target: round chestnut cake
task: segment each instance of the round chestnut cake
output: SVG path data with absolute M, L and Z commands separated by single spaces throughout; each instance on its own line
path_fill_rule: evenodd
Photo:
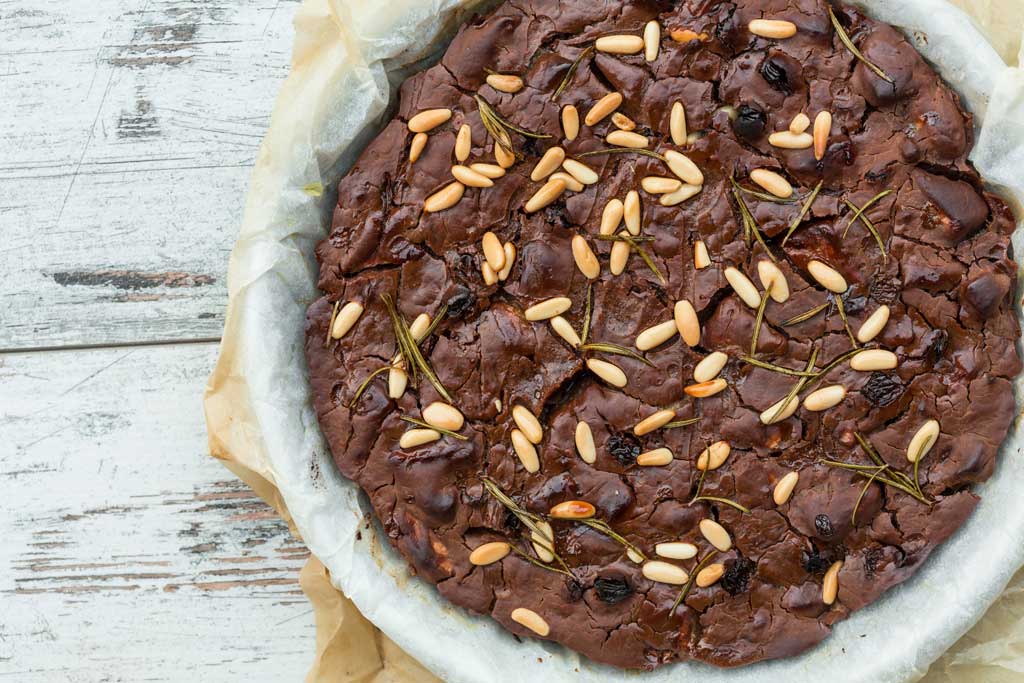
M 970 485 L 987 480 L 1016 411 L 1010 381 L 1021 371 L 1010 243 L 1015 217 L 967 161 L 973 134 L 971 115 L 901 33 L 847 6 L 816 0 L 509 0 L 463 27 L 438 64 L 404 82 L 397 113 L 341 181 L 330 235 L 317 247 L 322 295 L 307 311 L 306 350 L 316 413 L 338 469 L 365 491 L 389 540 L 419 576 L 455 605 L 490 616 L 516 635 L 554 640 L 599 662 L 640 670 L 691 659 L 726 667 L 794 655 L 823 640 L 835 624 L 907 578 L 965 521 L 978 501 Z

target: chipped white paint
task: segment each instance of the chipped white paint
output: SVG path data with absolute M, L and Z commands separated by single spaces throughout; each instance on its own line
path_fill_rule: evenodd
M 207 453 L 200 395 L 216 354 L 215 340 L 222 330 L 228 252 L 236 237 L 247 181 L 280 82 L 287 73 L 296 0 L 227 0 L 217 3 L 188 0 L 0 0 L 0 500 L 0 680 L 31 682 L 300 680 L 311 659 L 315 634 L 309 609 L 296 580 L 308 553 L 273 512 Z M 164 340 L 194 343 L 164 346 L 138 346 Z M 52 350 L 79 345 L 117 348 Z

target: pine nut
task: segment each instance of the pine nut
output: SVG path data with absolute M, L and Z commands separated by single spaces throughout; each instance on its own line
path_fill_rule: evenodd
M 514 264 L 516 253 L 516 247 L 510 242 L 504 242 L 503 249 L 505 253 L 505 263 L 502 269 L 498 273 L 498 277 L 499 281 L 505 281 L 508 277 Z
M 671 193 L 662 195 L 659 200 L 660 205 L 668 207 L 675 206 L 688 200 L 700 193 L 703 189 L 703 185 L 682 184 L 679 189 Z
M 639 554 L 631 548 L 626 548 L 626 556 L 635 564 L 641 564 L 645 561 L 643 556 Z
M 647 137 L 637 133 L 623 130 L 616 130 L 609 133 L 606 137 L 606 142 L 611 145 L 635 149 L 646 149 L 649 145 L 649 141 Z
M 751 34 L 762 37 L 772 39 L 783 39 L 791 37 L 797 33 L 797 27 L 792 22 L 781 20 L 756 19 L 749 22 L 748 29 Z
M 465 191 L 465 185 L 457 181 L 446 186 L 439 191 L 427 198 L 424 203 L 424 212 L 430 213 L 443 211 L 456 205 L 461 199 Z
M 678 146 L 684 146 L 687 141 L 687 129 L 685 108 L 681 101 L 676 101 L 672 107 L 670 115 L 670 135 L 674 144 Z
M 700 270 L 708 267 L 712 264 L 710 258 L 706 244 L 701 239 L 694 243 L 694 263 L 695 269 Z
M 622 104 L 623 98 L 622 94 L 617 92 L 613 92 L 604 96 L 593 105 L 584 118 L 584 123 L 588 126 L 593 126 L 614 112 Z
M 550 180 L 538 190 L 525 205 L 524 210 L 528 213 L 534 213 L 542 209 L 557 200 L 566 189 L 566 184 L 563 180 L 557 179 Z
M 725 568 L 722 563 L 713 563 L 705 567 L 696 575 L 695 582 L 698 587 L 703 588 L 709 587 L 719 581 L 724 574 Z
M 749 307 L 756 310 L 759 306 L 761 297 L 754 285 L 746 275 L 734 267 L 727 267 L 724 272 L 727 281 L 742 301 Z
M 659 448 L 642 453 L 637 456 L 636 463 L 639 466 L 664 466 L 670 464 L 673 460 L 673 453 L 667 448 Z
M 494 153 L 497 164 L 502 168 L 507 169 L 512 167 L 516 161 L 516 155 L 511 151 L 506 149 L 499 144 L 495 143 L 494 148 Z
M 598 174 L 589 167 L 582 163 L 574 159 L 565 159 L 562 164 L 562 168 L 584 185 L 592 185 L 598 182 L 599 178 Z
M 496 541 L 483 544 L 474 549 L 469 556 L 470 563 L 477 566 L 486 566 L 498 562 L 508 555 L 510 551 L 510 544 L 506 542 Z
M 336 340 L 344 337 L 354 326 L 364 311 L 364 305 L 358 302 L 354 301 L 345 304 L 338 313 L 331 329 L 331 338 Z
M 813 144 L 813 139 L 812 135 L 805 133 L 795 135 L 787 130 L 769 134 L 769 145 L 783 149 L 787 149 L 798 150 L 810 148 Z
M 695 310 L 691 303 L 688 300 L 684 299 L 676 302 L 674 308 L 674 320 L 679 334 L 682 339 L 688 346 L 693 347 L 699 344 L 701 333 L 700 323 Z
M 879 349 L 865 350 L 857 354 L 850 359 L 850 365 L 853 370 L 865 372 L 896 369 L 898 363 L 898 358 L 893 352 Z
M 432 426 L 451 431 L 458 431 L 464 426 L 464 418 L 461 412 L 454 407 L 446 403 L 440 402 L 433 402 L 422 410 L 422 419 Z
M 420 157 L 429 139 L 425 133 L 418 133 L 413 136 L 410 146 L 409 155 L 409 160 L 410 164 L 414 164 Z
M 702 42 L 706 42 L 709 38 L 708 34 L 704 32 L 698 33 L 689 29 L 677 29 L 672 31 L 670 35 L 674 41 L 681 43 L 687 43 L 696 40 Z
M 496 273 L 504 267 L 506 258 L 503 246 L 498 237 L 492 232 L 488 231 L 483 235 L 481 243 L 483 253 L 488 264 L 492 269 Z
M 638 349 L 642 351 L 647 351 L 657 347 L 668 341 L 677 334 L 677 328 L 674 320 L 669 320 L 646 329 L 639 334 L 636 339 L 635 344 Z
M 927 421 L 915 434 L 908 447 L 907 456 L 908 461 L 913 463 L 923 458 L 932 448 L 938 439 L 940 432 L 940 427 L 939 422 L 933 419 Z
M 425 313 L 420 313 L 409 326 L 410 335 L 417 341 L 422 341 L 431 323 L 431 319 L 429 315 Z M 401 352 L 396 352 L 392 359 L 392 365 L 401 364 L 401 367 L 405 367 Z
M 795 471 L 791 471 L 782 477 L 776 484 L 773 490 L 773 500 L 776 505 L 784 505 L 790 498 L 799 480 L 799 473 Z
M 691 559 L 696 556 L 698 552 L 698 548 L 691 543 L 685 542 L 665 542 L 656 544 L 655 548 L 655 552 L 658 556 L 673 559 L 684 560 Z
M 557 171 L 565 157 L 565 150 L 561 147 L 556 146 L 548 149 L 537 163 L 531 173 L 531 181 L 538 182 L 546 178 L 556 171 Z
M 677 176 L 685 182 L 692 185 L 703 185 L 704 181 L 704 175 L 697 166 L 690 158 L 683 154 L 674 150 L 668 150 L 664 154 L 669 169 Z
M 660 428 L 671 421 L 676 416 L 676 411 L 671 409 L 661 409 L 636 424 L 633 429 L 633 433 L 637 436 L 643 436 Z
M 884 328 L 889 320 L 890 312 L 890 308 L 886 305 L 882 305 L 869 316 L 860 327 L 856 335 L 857 339 L 860 343 L 866 344 L 875 338 Z
M 699 524 L 699 529 L 706 540 L 720 552 L 726 552 L 732 548 L 732 540 L 729 534 L 720 524 L 709 518 L 704 518 Z
M 661 37 L 661 27 L 657 20 L 651 20 L 645 26 L 643 37 L 645 58 L 647 62 L 652 62 L 656 60 L 659 54 Z
M 814 412 L 820 412 L 826 410 L 835 406 L 842 402 L 846 396 L 846 389 L 841 385 L 833 385 L 814 391 L 806 396 L 803 404 L 805 409 Z
M 827 145 L 831 129 L 833 118 L 830 112 L 826 111 L 822 111 L 815 117 L 813 132 L 813 141 L 814 153 L 816 160 L 820 160 L 824 157 L 827 150 Z
M 693 373 L 694 380 L 698 383 L 708 382 L 716 378 L 727 363 L 728 357 L 724 352 L 716 351 L 703 358 L 696 366 Z
M 789 198 L 793 193 L 793 189 L 789 182 L 781 175 L 773 171 L 758 168 L 750 172 L 750 179 L 771 194 L 781 198 Z
M 621 54 L 625 55 L 636 54 L 642 51 L 645 47 L 643 38 L 639 36 L 622 34 L 618 35 L 606 36 L 599 38 L 595 41 L 595 46 L 598 51 L 613 54 Z
M 760 414 L 760 420 L 763 424 L 768 425 L 777 423 L 789 418 L 794 414 L 800 405 L 799 397 L 793 396 L 789 400 L 784 409 L 782 404 L 787 400 L 787 396 L 782 398 Z
M 698 470 L 707 470 L 709 471 L 717 469 L 723 465 L 730 454 L 731 450 L 730 444 L 726 441 L 722 440 L 712 444 L 702 451 L 697 460 L 697 466 Z
M 641 186 L 643 190 L 651 194 L 668 194 L 677 191 L 683 186 L 679 179 L 655 176 L 646 176 L 641 181 Z
M 452 110 L 440 108 L 422 111 L 411 118 L 408 122 L 408 129 L 414 133 L 425 133 L 448 121 L 452 116 Z
M 502 74 L 489 74 L 486 79 L 487 84 L 498 91 L 510 94 L 514 94 L 520 91 L 524 86 L 523 79 L 516 75 Z
M 564 106 L 561 112 L 561 121 L 564 135 L 567 141 L 573 141 L 577 138 L 580 128 L 580 121 L 578 109 L 573 105 Z
M 574 348 L 578 347 L 581 343 L 581 339 L 569 322 L 561 316 L 556 316 L 550 319 L 550 324 L 555 333 Z
M 456 138 L 454 153 L 457 161 L 464 162 L 469 158 L 472 146 L 472 138 L 471 129 L 468 124 L 463 124 L 460 128 Z
M 470 169 L 485 177 L 492 179 L 502 178 L 506 173 L 505 169 L 497 165 L 485 163 L 474 163 L 469 166 Z
M 510 436 L 514 451 L 519 459 L 525 470 L 530 473 L 536 473 L 540 468 L 538 453 L 532 442 L 518 429 L 513 429 Z
M 684 585 L 689 579 L 687 572 L 682 568 L 676 565 L 666 562 L 655 560 L 645 562 L 642 568 L 642 573 L 645 578 L 655 582 L 673 585 Z
M 612 123 L 619 129 L 625 131 L 633 131 L 636 127 L 636 123 L 626 115 L 619 112 L 612 113 Z
M 822 593 L 822 600 L 827 605 L 832 605 L 835 601 L 837 597 L 839 586 L 838 575 L 843 565 L 843 561 L 835 561 L 826 572 L 823 580 Z
M 388 396 L 392 399 L 399 399 L 404 393 L 408 384 L 408 375 L 402 367 L 390 367 L 388 375 Z
M 627 229 L 631 235 L 635 236 L 640 234 L 641 226 L 641 204 L 639 194 L 634 189 L 627 193 L 624 203 L 624 218 Z
M 589 245 L 586 239 L 580 235 L 577 235 L 572 238 L 571 246 L 574 259 L 577 266 L 581 273 L 588 279 L 592 280 L 597 278 L 600 274 L 600 264 L 595 254 Z
M 803 133 L 810 127 L 811 123 L 809 118 L 805 113 L 801 112 L 793 118 L 790 124 L 789 129 L 790 132 L 796 135 Z
M 529 409 L 522 405 L 517 405 L 512 408 L 511 413 L 514 421 L 520 430 L 532 444 L 538 444 L 542 441 L 543 435 L 543 430 L 539 421 Z
M 610 272 L 614 275 L 619 275 L 625 270 L 630 254 L 630 246 L 625 241 L 614 241 L 610 251 L 609 264 Z M 621 231 L 620 236 L 628 235 L 627 231 Z
M 549 177 L 553 180 L 557 179 L 563 181 L 566 185 L 567 191 L 574 192 L 579 192 L 583 190 L 585 186 L 574 177 L 568 173 L 563 171 L 559 171 L 554 173 Z
M 789 286 L 784 274 L 780 268 L 769 260 L 764 259 L 759 261 L 757 266 L 759 279 L 763 287 L 770 293 L 770 297 L 775 301 L 779 303 L 783 303 L 787 301 L 790 295 Z
M 617 366 L 609 362 L 593 358 L 587 360 L 587 367 L 602 380 L 616 388 L 621 388 L 625 387 L 627 383 L 627 379 L 623 371 Z
M 481 270 L 482 278 L 486 286 L 490 287 L 498 283 L 499 279 L 498 273 L 485 261 L 481 264 Z
M 437 430 L 425 429 L 412 429 L 402 434 L 399 441 L 399 446 L 403 449 L 410 449 L 436 441 L 440 439 L 441 435 Z
M 707 398 L 723 391 L 727 386 L 726 379 L 718 378 L 709 381 L 688 386 L 684 388 L 684 392 L 688 395 L 697 398 Z
M 571 308 L 572 302 L 570 298 L 564 296 L 551 298 L 534 305 L 526 309 L 524 313 L 526 320 L 531 321 L 540 321 L 552 318 L 565 312 Z
M 577 423 L 575 431 L 575 443 L 577 451 L 583 461 L 589 464 L 593 464 L 596 460 L 596 449 L 591 428 L 584 420 Z
M 834 293 L 838 294 L 842 294 L 847 290 L 848 285 L 844 277 L 835 269 L 817 260 L 812 260 L 807 265 L 807 269 L 811 276 L 822 286 Z
M 624 206 L 621 200 L 612 198 L 606 205 L 603 211 L 599 232 L 602 235 L 610 235 L 614 233 L 622 222 L 624 214 Z
M 538 534 L 537 531 L 531 531 L 531 542 L 535 552 L 542 561 L 549 563 L 554 560 L 554 555 L 551 551 L 554 547 L 554 534 L 551 525 L 545 521 L 538 521 L 535 526 L 543 533 Z
M 511 619 L 542 637 L 548 636 L 550 632 L 550 628 L 546 621 L 535 612 L 525 608 L 517 608 L 511 612 Z
M 452 174 L 456 180 L 469 187 L 484 188 L 488 188 L 493 186 L 494 182 L 490 179 L 465 166 L 460 165 L 456 165 L 451 168 Z
M 557 504 L 550 509 L 549 516 L 556 519 L 588 519 L 593 517 L 596 513 L 595 507 L 589 502 L 577 500 L 571 500 Z

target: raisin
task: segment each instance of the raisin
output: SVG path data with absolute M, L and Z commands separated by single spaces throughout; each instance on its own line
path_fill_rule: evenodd
M 732 561 L 726 562 L 726 567 L 719 584 L 731 595 L 736 595 L 747 590 L 751 576 L 756 566 L 754 562 L 746 558 L 741 557 Z
M 844 307 L 847 314 L 850 315 L 858 315 L 863 312 L 864 312 L 867 306 L 867 297 L 857 297 L 851 296 L 849 293 L 843 297 Z
M 826 539 L 831 538 L 836 533 L 830 519 L 826 514 L 820 514 L 815 517 L 815 527 L 820 537 Z
M 506 509 L 503 523 L 503 527 L 510 532 L 515 532 L 519 531 L 522 525 L 520 519 L 510 510 Z
M 544 207 L 544 217 L 546 222 L 550 225 L 555 225 L 564 228 L 568 228 L 572 225 L 568 217 L 564 203 L 557 202 Z
M 885 304 L 890 305 L 896 302 L 900 291 L 900 287 L 898 283 L 891 279 L 873 278 L 870 285 L 870 297 L 880 304 Z
M 594 583 L 595 590 L 599 599 L 608 604 L 617 604 L 632 594 L 632 589 L 628 583 L 622 579 L 608 578 L 598 578 Z
M 929 335 L 930 338 L 926 352 L 926 356 L 933 364 L 939 361 L 943 356 L 948 346 L 949 336 L 945 330 L 933 330 Z
M 565 579 L 565 586 L 568 598 L 570 602 L 577 602 L 583 597 L 583 585 L 574 577 L 570 577 Z
M 737 115 L 733 123 L 734 130 L 739 136 L 752 141 L 759 139 L 763 134 L 767 121 L 765 113 L 753 107 L 746 105 L 741 105 L 738 109 Z
M 460 286 L 458 292 L 448 299 L 446 317 L 454 319 L 462 318 L 471 310 L 475 307 L 475 298 L 467 288 Z
M 821 164 L 837 165 L 852 166 L 856 159 L 856 154 L 853 146 L 850 141 L 846 140 L 830 145 Z
M 627 466 L 635 464 L 637 458 L 641 451 L 641 444 L 633 437 L 626 434 L 614 434 L 607 440 L 607 448 L 610 454 L 623 466 Z
M 830 555 L 819 553 L 816 549 L 810 552 L 803 552 L 802 555 L 804 569 L 810 574 L 815 575 L 819 575 L 824 574 L 833 562 Z
M 765 80 L 774 90 L 788 94 L 791 92 L 788 72 L 782 64 L 772 58 L 767 58 L 763 64 L 760 73 Z
M 866 575 L 873 578 L 876 573 L 879 563 L 884 559 L 882 549 L 876 545 L 872 547 L 868 548 L 865 554 L 863 563 Z
M 905 387 L 897 376 L 888 373 L 874 372 L 861 390 L 862 395 L 875 406 L 880 407 L 888 406 L 899 399 L 903 394 Z

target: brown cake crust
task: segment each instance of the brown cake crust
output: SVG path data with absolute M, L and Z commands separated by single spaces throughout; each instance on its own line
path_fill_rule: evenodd
M 967 158 L 972 142 L 972 116 L 899 32 L 848 7 L 835 6 L 836 16 L 863 54 L 893 80 L 887 83 L 843 46 L 822 0 L 653 1 L 511 0 L 463 27 L 439 64 L 403 83 L 399 110 L 341 181 L 330 235 L 317 248 L 323 297 L 308 307 L 306 352 L 316 413 L 340 471 L 365 490 L 389 539 L 419 575 L 453 603 L 493 618 L 517 635 L 536 635 L 511 617 L 517 607 L 540 614 L 555 640 L 597 661 L 636 669 L 692 658 L 725 667 L 797 654 L 826 637 L 833 625 L 913 574 L 933 550 L 960 526 L 978 502 L 969 485 L 988 479 L 1015 412 L 1011 381 L 1021 370 L 1012 300 L 1017 269 L 1008 251 L 1015 220 L 1003 200 L 987 192 Z M 585 157 L 601 180 L 530 214 L 522 207 L 542 185 L 529 176 L 545 149 L 560 144 L 570 157 L 607 147 L 610 117 L 566 141 L 560 123 L 561 107 L 574 104 L 582 115 L 611 90 L 624 95 L 620 109 L 659 152 L 678 148 L 704 172 L 702 192 L 670 208 L 641 190 L 643 244 L 665 283 L 634 253 L 621 276 L 608 272 L 609 242 L 596 240 L 605 203 L 637 189 L 645 176 L 672 176 L 660 160 L 632 153 Z M 816 349 L 818 370 L 853 348 L 835 301 L 806 269 L 813 259 L 832 265 L 850 284 L 840 301 L 854 332 L 881 304 L 891 307 L 890 321 L 870 345 L 896 353 L 897 369 L 862 373 L 841 362 L 815 386 L 843 385 L 847 398 L 823 413 L 799 408 L 792 417 L 766 426 L 758 417 L 791 390 L 800 378 L 745 363 L 758 314 L 740 300 L 723 275 L 731 265 L 756 282 L 765 247 L 746 240 L 730 177 L 751 190 L 750 171 L 776 169 L 794 186 L 800 201 L 782 204 L 741 193 L 785 276 L 791 297 L 767 303 L 756 347 L 757 359 L 799 372 Z M 485 489 L 486 476 L 527 510 L 542 517 L 557 503 L 579 499 L 594 504 L 597 517 L 654 560 L 656 543 L 685 540 L 700 548 L 697 559 L 667 560 L 691 572 L 712 550 L 697 524 L 714 518 L 730 533 L 733 547 L 708 559 L 724 566 L 722 578 L 708 587 L 693 586 L 675 609 L 682 586 L 650 581 L 613 538 L 576 521 L 553 520 L 556 550 L 573 575 L 551 572 L 514 553 L 487 567 L 470 564 L 470 551 L 488 541 L 506 541 L 536 560 L 527 530 Z M 373 378 L 353 406 L 358 388 L 399 350 L 382 295 L 391 295 L 404 319 L 448 310 L 422 351 L 467 422 L 459 434 L 406 450 L 398 442 L 424 408 L 444 397 L 423 377 L 397 400 L 388 399 L 387 372 Z M 525 320 L 524 309 L 555 296 L 573 303 L 563 316 L 581 331 L 588 281 L 574 263 L 571 240 L 584 235 L 602 263 L 594 290 L 589 339 L 632 348 L 639 332 L 673 317 L 673 302 L 690 300 L 703 327 L 699 344 L 691 349 L 677 336 L 644 354 L 650 366 L 630 357 L 574 349 L 545 323 Z M 456 133 L 464 123 L 472 128 L 471 162 L 494 163 L 494 149 L 473 99 L 478 92 L 507 120 L 551 139 L 511 138 L 523 158 L 489 189 L 469 188 L 453 208 L 426 214 L 423 201 L 450 182 Z M 913 477 L 906 450 L 915 433 L 930 418 L 942 425 L 937 443 L 919 465 L 920 492 L 931 504 L 823 460 L 873 465 L 854 433 L 863 434 L 889 469 Z M 551 97 L 582 50 L 601 35 L 640 33 L 652 18 L 662 27 L 659 57 L 588 53 L 561 96 Z M 827 150 L 820 161 L 811 149 L 787 150 L 768 144 L 769 133 L 786 130 L 797 113 L 833 115 Z M 526 406 L 543 424 L 539 472 L 527 473 L 510 443 L 515 405 Z M 713 350 L 728 353 L 725 390 L 705 399 L 687 396 L 695 365 Z M 517 248 L 507 280 L 484 284 L 480 240 L 488 230 Z M 454 117 L 434 130 L 416 164 L 409 163 L 409 118 L 432 107 L 451 109 Z M 667 406 L 696 424 L 634 436 L 636 423 Z M 334 304 L 352 301 L 366 306 L 353 329 L 327 343 Z M 751 19 L 787 19 L 799 29 L 794 37 L 773 41 L 748 32 Z M 695 462 L 707 443 L 729 441 L 729 459 L 702 479 Z M 584 364 L 589 357 L 615 363 L 629 379 L 621 390 L 600 381 Z M 669 137 L 671 106 L 682 101 L 692 141 L 677 148 Z M 591 426 L 598 456 L 590 465 L 577 454 L 574 431 L 581 420 Z M 486 85 L 487 70 L 521 75 L 526 87 L 511 95 Z M 793 495 L 780 506 L 772 500 L 775 484 L 791 470 L 800 474 Z M 885 244 L 887 256 L 845 202 L 860 207 L 887 190 L 865 214 Z M 666 446 L 675 456 L 666 466 L 637 466 L 637 454 Z M 823 601 L 824 573 L 839 560 L 838 597 L 830 606 Z M 783 249 L 783 237 L 818 182 L 821 190 Z M 706 244 L 713 264 L 696 270 L 692 252 L 698 239 Z M 782 323 L 825 302 L 828 309 L 796 325 Z

